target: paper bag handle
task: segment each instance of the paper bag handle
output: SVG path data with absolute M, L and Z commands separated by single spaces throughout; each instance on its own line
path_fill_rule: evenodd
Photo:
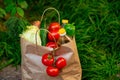
M 48 10 L 52 10 L 56 11 L 56 12 L 58 15 L 58 22 L 60 25 L 60 15 L 58 10 L 52 7 L 50 7 L 44 10 L 40 20 L 41 23 L 45 14 Z M 43 30 L 46 31 L 51 34 L 52 33 L 47 30 L 48 29 L 41 28 L 40 29 L 36 31 L 35 37 L 36 41 L 36 46 L 37 44 L 37 34 L 39 30 Z M 56 42 L 56 44 L 58 48 L 57 42 L 54 37 L 55 36 L 50 35 L 53 37 L 55 44 Z
M 60 14 L 58 10 L 52 7 L 48 7 L 50 8 L 45 9 L 41 17 L 40 23 L 41 22 L 42 22 L 44 15 L 46 12 L 47 11 L 52 9 L 52 10 L 56 11 L 56 12 L 58 15 L 58 22 L 60 25 Z

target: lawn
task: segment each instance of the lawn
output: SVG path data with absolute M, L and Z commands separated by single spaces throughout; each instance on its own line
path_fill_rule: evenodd
M 30 24 L 32 21 L 36 20 L 40 20 L 42 14 L 45 9 L 49 7 L 53 7 L 57 9 L 61 15 L 60 20 L 64 19 L 68 19 L 69 23 L 73 23 L 76 27 L 76 32 L 75 37 L 76 35 L 76 41 L 79 54 L 80 60 L 82 67 L 82 80 L 119 80 L 120 78 L 120 5 L 120 1 L 118 0 L 73 0 L 75 1 L 69 0 L 64 1 L 58 0 L 48 0 L 50 1 L 44 0 L 3 0 L 5 1 L 0 0 L 0 69 L 2 69 L 7 66 L 11 64 L 15 66 L 20 65 L 21 59 L 20 47 L 20 43 L 19 34 L 26 28 L 25 26 Z M 45 18 L 47 21 L 47 23 L 58 20 L 58 17 L 55 11 L 49 11 L 45 14 Z

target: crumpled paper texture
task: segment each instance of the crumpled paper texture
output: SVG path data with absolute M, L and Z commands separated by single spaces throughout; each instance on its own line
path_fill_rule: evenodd
M 75 38 L 67 43 L 62 45 L 59 49 L 57 49 L 55 53 L 56 53 L 55 59 L 56 58 L 57 58 L 61 56 L 65 58 L 67 61 L 67 66 L 64 68 L 62 70 L 59 75 L 60 76 L 55 77 L 51 77 L 47 75 L 46 70 L 46 66 L 43 65 L 41 61 L 41 57 L 42 55 L 51 51 L 50 49 L 44 46 L 39 46 L 30 42 L 29 42 L 26 40 L 22 38 L 21 39 L 21 48 L 22 60 L 21 64 L 22 68 L 21 66 L 22 74 L 22 80 L 81 80 L 82 74 L 82 70 L 79 58 L 77 49 L 76 45 Z

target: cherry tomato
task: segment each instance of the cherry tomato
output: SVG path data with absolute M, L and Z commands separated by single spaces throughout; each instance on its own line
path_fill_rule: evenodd
M 59 69 L 55 67 L 49 66 L 48 66 L 46 70 L 47 74 L 50 76 L 54 77 L 58 76 L 59 72 Z
M 52 41 L 58 40 L 60 38 L 60 34 L 58 32 L 54 31 L 50 33 L 48 33 L 48 38 L 51 42 Z M 55 40 L 54 39 L 55 37 Z
M 46 47 L 55 48 L 57 48 L 57 44 L 54 42 L 48 42 L 46 45 Z
M 58 22 L 52 22 L 52 24 L 51 22 L 48 28 L 48 29 L 50 32 L 57 31 L 59 30 L 61 26 L 60 25 Z
M 42 58 L 42 63 L 47 66 L 52 66 L 54 62 L 54 58 L 52 54 L 51 53 L 47 53 L 43 55 Z
M 66 66 L 66 62 L 65 58 L 61 57 L 60 57 L 57 59 L 55 64 L 58 69 L 61 69 L 65 67 Z

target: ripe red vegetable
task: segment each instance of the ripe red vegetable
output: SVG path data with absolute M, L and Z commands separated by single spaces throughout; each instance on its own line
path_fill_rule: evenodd
M 48 66 L 46 70 L 46 71 L 49 76 L 54 77 L 58 76 L 59 72 L 59 69 L 55 67 L 51 66 Z
M 42 58 L 42 63 L 47 66 L 52 66 L 54 62 L 54 58 L 52 54 L 51 53 L 47 53 L 43 55 Z
M 56 40 L 56 41 L 60 38 L 60 34 L 58 32 L 54 31 L 50 33 L 48 33 L 48 38 L 50 41 L 55 41 Z M 54 40 L 54 39 L 55 39 L 55 40 Z
M 57 44 L 54 42 L 48 42 L 46 45 L 46 47 L 55 48 L 57 48 Z
M 50 32 L 57 31 L 59 30 L 61 26 L 60 25 L 58 22 L 52 22 L 52 24 L 51 22 L 48 28 L 48 29 Z
M 60 57 L 57 59 L 55 64 L 58 69 L 61 69 L 65 67 L 66 66 L 66 62 L 65 58 L 61 57 Z

